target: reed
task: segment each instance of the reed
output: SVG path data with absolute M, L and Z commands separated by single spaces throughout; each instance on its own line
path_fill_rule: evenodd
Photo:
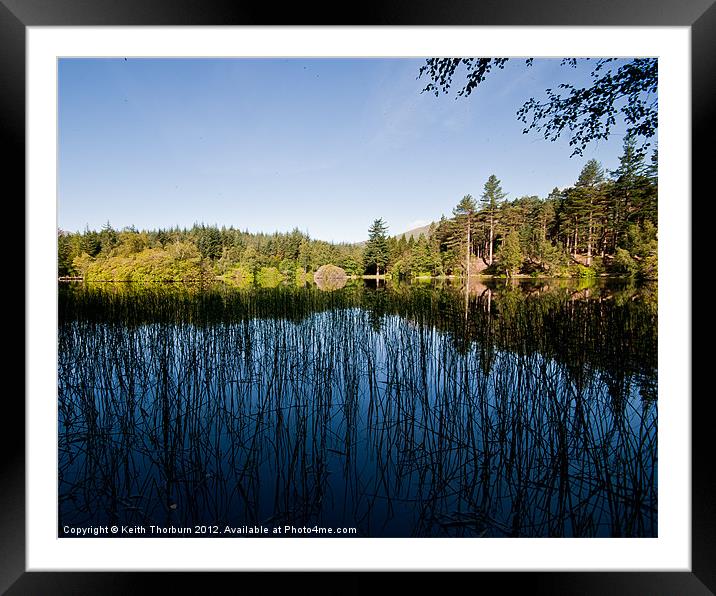
M 60 288 L 58 390 L 60 524 L 150 524 L 188 526 L 199 524 L 282 524 L 357 527 L 361 536 L 657 536 L 657 457 L 656 308 L 654 287 L 594 287 L 587 293 L 571 284 L 490 285 L 467 290 L 447 284 L 398 285 L 351 283 L 327 293 L 315 287 L 231 288 L 221 285 L 65 285 Z

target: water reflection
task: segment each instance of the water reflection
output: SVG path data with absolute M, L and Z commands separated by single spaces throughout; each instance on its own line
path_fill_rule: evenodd
M 285 286 L 272 289 L 115 284 L 61 287 L 59 341 L 59 524 L 241 525 L 246 524 L 357 527 L 359 536 L 657 536 L 656 288 L 608 284 L 476 282 L 466 288 L 449 283 L 416 285 L 351 283 L 332 292 Z

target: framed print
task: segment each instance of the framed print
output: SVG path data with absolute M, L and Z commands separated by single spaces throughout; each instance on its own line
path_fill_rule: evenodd
M 64 1 L 53 6 L 5 1 L 0 10 L 7 90 L 4 116 L 14 175 L 26 197 L 26 400 L 24 414 L 11 403 L 8 420 L 26 420 L 24 441 L 10 443 L 4 463 L 2 586 L 8 593 L 126 591 L 149 583 L 147 570 L 198 587 L 210 571 L 280 571 L 287 588 L 308 571 L 339 571 L 367 589 L 370 571 L 480 571 L 487 582 L 546 592 L 707 594 L 715 590 L 713 490 L 703 399 L 691 391 L 691 196 L 705 179 L 707 152 L 690 148 L 710 134 L 715 10 L 707 1 L 630 10 L 579 5 L 581 17 L 552 2 L 535 14 L 427 6 L 366 8 L 345 25 L 326 14 L 270 22 L 267 14 L 236 15 L 232 8 L 155 5 L 124 9 Z

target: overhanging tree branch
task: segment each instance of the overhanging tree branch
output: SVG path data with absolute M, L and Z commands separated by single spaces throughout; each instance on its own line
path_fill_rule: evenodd
M 570 135 L 571 156 L 580 155 L 590 142 L 608 138 L 620 118 L 626 126 L 626 135 L 642 139 L 641 151 L 645 151 L 658 128 L 658 60 L 654 58 L 636 58 L 620 65 L 615 58 L 599 58 L 590 74 L 593 83 L 585 88 L 563 83 L 555 89 L 546 89 L 547 100 L 541 101 L 533 97 L 527 100 L 517 112 L 517 118 L 526 125 L 522 132 L 526 134 L 533 130 L 542 134 L 546 140 L 554 141 L 567 131 Z M 455 97 L 467 97 L 483 82 L 494 68 L 503 69 L 509 58 L 429 58 L 419 71 L 418 79 L 426 75 L 430 80 L 423 90 L 438 96 L 442 93 L 448 94 L 460 66 L 466 71 L 465 81 Z M 575 68 L 579 60 L 587 59 L 565 58 L 561 64 Z M 532 66 L 533 61 L 532 57 L 525 61 L 526 66 Z

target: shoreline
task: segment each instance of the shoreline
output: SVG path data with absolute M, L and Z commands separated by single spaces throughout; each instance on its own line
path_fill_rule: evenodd
M 519 274 L 508 277 L 500 275 L 481 274 L 469 277 L 470 281 L 489 280 L 565 280 L 626 280 L 635 279 L 628 276 L 603 274 L 591 276 L 536 276 L 524 274 Z M 210 279 L 156 279 L 134 280 L 106 280 L 92 279 L 86 280 L 81 277 L 58 277 L 57 281 L 61 283 L 170 283 L 196 283 L 220 281 L 226 283 L 226 279 L 218 276 Z M 442 280 L 458 280 L 462 281 L 469 279 L 463 276 L 444 275 L 442 276 L 418 276 L 402 280 L 398 278 L 398 282 L 406 282 Z M 397 281 L 392 275 L 346 275 L 347 280 L 372 280 Z M 657 282 L 658 278 L 637 280 L 643 282 Z M 290 281 L 288 277 L 283 277 L 280 282 Z

